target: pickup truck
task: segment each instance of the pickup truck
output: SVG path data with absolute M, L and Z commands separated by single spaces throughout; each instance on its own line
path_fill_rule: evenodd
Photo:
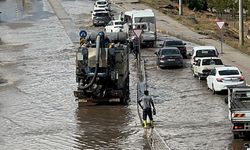
M 198 77 L 200 80 L 203 79 L 204 79 L 209 75 L 210 71 L 216 67 L 221 66 L 223 66 L 223 64 L 220 58 L 216 57 L 201 57 L 203 58 L 198 58 L 193 64 L 193 75 L 194 77 Z
M 228 97 L 224 100 L 228 103 L 229 117 L 228 115 L 230 122 L 231 120 L 231 128 L 235 139 L 239 138 L 247 134 L 248 133 L 250 133 L 250 86 L 229 86 L 228 89 Z

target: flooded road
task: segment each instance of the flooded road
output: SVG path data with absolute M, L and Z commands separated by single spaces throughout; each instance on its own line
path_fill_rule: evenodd
M 87 31 L 102 30 L 91 26 L 91 19 L 90 12 L 93 7 L 93 1 L 83 0 L 61 0 L 61 5 L 69 16 L 74 21 L 75 29 L 69 31 L 68 21 L 62 22 L 54 9 L 47 0 L 28 0 L 22 1 L 8 0 L 0 2 L 0 8 L 2 12 L 0 27 L 0 37 L 4 43 L 0 47 L 0 76 L 4 82 L 0 86 L 0 149 L 8 150 L 19 149 L 134 149 L 149 149 L 147 142 L 143 136 L 144 132 L 141 128 L 136 106 L 136 84 L 135 61 L 131 55 L 130 74 L 130 95 L 131 101 L 128 106 L 97 106 L 78 108 L 73 93 L 77 86 L 75 82 L 75 50 L 72 32 L 84 27 Z M 155 62 L 155 57 L 146 57 L 153 56 L 154 49 L 142 50 L 146 60 L 149 90 L 155 101 L 157 110 L 156 123 L 156 128 L 172 149 L 180 150 L 201 149 L 225 150 L 230 149 L 242 149 L 242 140 L 233 140 L 227 115 L 227 107 L 224 103 L 224 95 L 213 95 L 206 87 L 205 81 L 201 82 L 194 78 L 189 67 L 189 60 L 186 60 L 186 67 L 181 69 L 157 69 Z M 21 16 L 15 13 L 16 8 Z M 115 13 L 120 11 L 114 8 Z

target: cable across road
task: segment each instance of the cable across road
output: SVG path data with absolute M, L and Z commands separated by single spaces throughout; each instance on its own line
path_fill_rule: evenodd
M 137 79 L 137 110 L 141 125 L 143 124 L 142 116 L 138 102 L 138 101 L 143 94 L 144 90 L 147 90 L 147 85 L 146 66 L 146 62 L 144 58 L 143 59 L 140 53 L 138 53 L 138 56 L 136 62 Z M 150 147 L 150 149 L 155 150 L 171 150 L 163 138 L 159 133 L 156 128 L 146 128 L 144 133 L 147 139 L 147 141 Z

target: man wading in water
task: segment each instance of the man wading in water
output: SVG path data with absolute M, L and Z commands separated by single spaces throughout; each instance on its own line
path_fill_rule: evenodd
M 144 96 L 140 98 L 140 100 L 138 102 L 140 106 L 143 110 L 143 127 L 146 128 L 147 126 L 147 116 L 149 117 L 150 121 L 150 123 L 149 123 L 153 129 L 154 125 L 153 127 L 153 121 L 152 110 L 151 105 L 153 108 L 153 115 L 156 115 L 156 111 L 155 109 L 153 100 L 151 96 L 149 96 L 149 93 L 146 89 L 144 92 Z M 141 104 L 142 100 L 143 102 L 143 107 Z

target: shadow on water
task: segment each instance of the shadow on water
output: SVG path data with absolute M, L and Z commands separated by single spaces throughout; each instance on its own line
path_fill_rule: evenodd
M 112 149 L 118 149 L 121 142 L 125 140 L 129 135 L 129 129 L 126 130 L 130 121 L 130 112 L 128 108 L 124 106 L 112 105 L 100 105 L 96 106 L 89 106 L 78 108 L 75 115 L 76 116 L 77 124 L 76 140 L 78 144 L 77 148 L 82 149 L 90 148 L 91 149 L 101 149 L 105 148 Z

